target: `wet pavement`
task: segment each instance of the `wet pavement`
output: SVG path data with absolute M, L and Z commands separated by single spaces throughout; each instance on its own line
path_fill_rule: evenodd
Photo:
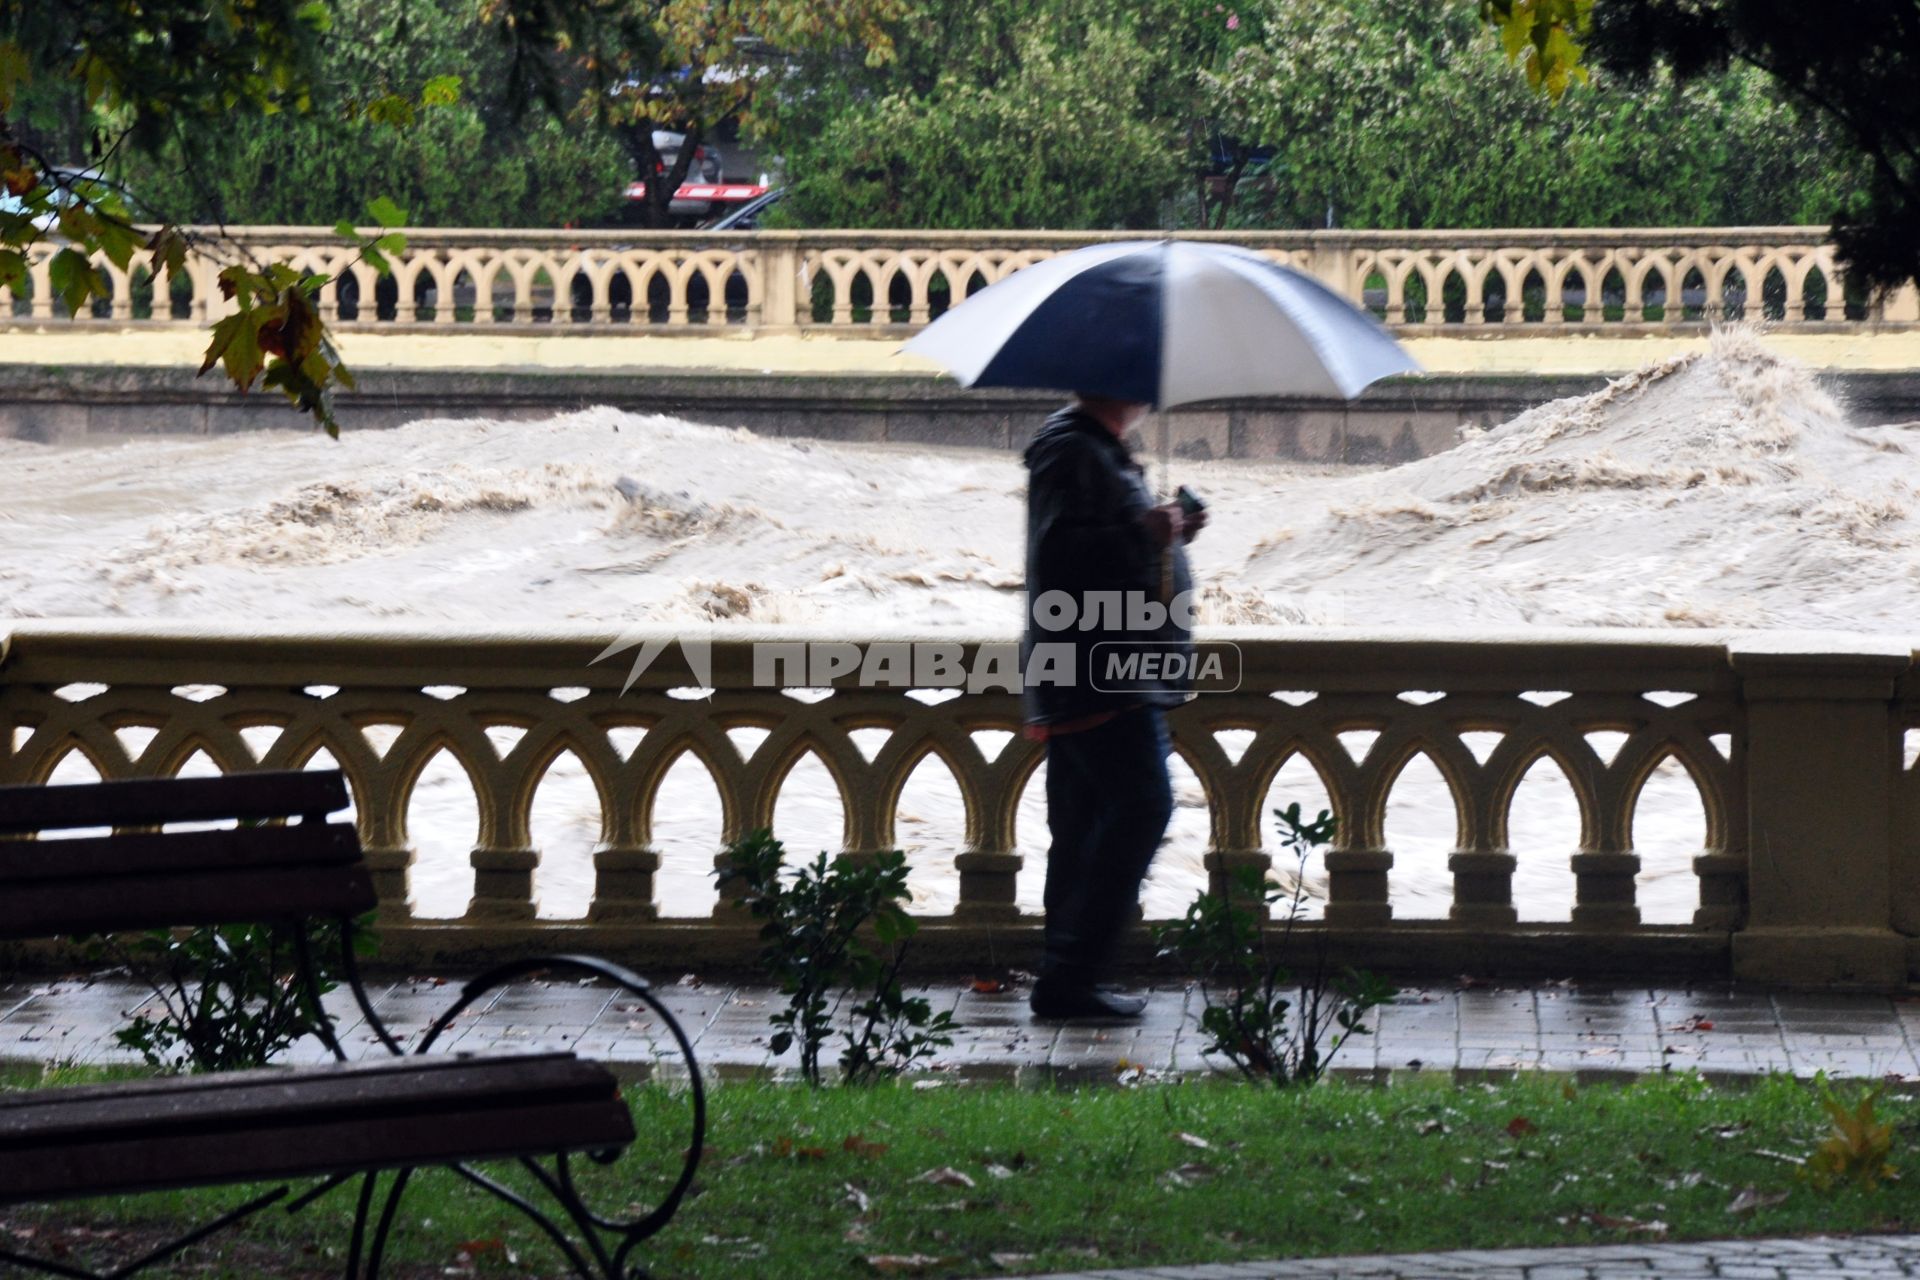
M 1381 1080 L 1405 1073 L 1445 1072 L 1469 1081 L 1529 1071 L 1561 1072 L 1592 1083 L 1678 1069 L 1736 1078 L 1781 1072 L 1920 1082 L 1920 1002 L 1887 997 L 1549 985 L 1534 987 L 1449 986 L 1406 990 L 1373 1015 L 1374 1034 L 1353 1039 L 1334 1061 L 1339 1074 Z M 935 1009 L 950 1011 L 962 1028 L 931 1068 L 963 1078 L 1031 1083 L 1231 1070 L 1205 1053 L 1196 990 L 1148 988 L 1149 1010 L 1137 1024 L 1112 1027 L 1037 1023 L 1026 1010 L 1024 991 L 982 992 L 958 981 L 920 989 Z M 671 1066 L 671 1038 L 652 1012 L 628 995 L 597 985 L 527 980 L 485 997 L 441 1035 L 440 1044 L 462 1050 L 566 1048 L 617 1063 L 636 1078 Z M 136 1010 L 153 1007 L 145 989 L 120 979 L 73 978 L 0 983 L 0 1060 L 90 1063 L 133 1059 L 111 1036 Z M 689 1034 L 703 1069 L 718 1080 L 785 1075 L 795 1060 L 770 1053 L 767 1017 L 780 1006 L 780 994 L 766 987 L 685 981 L 657 988 L 656 995 Z M 410 1046 L 459 996 L 458 979 L 415 978 L 371 986 L 376 1012 Z M 356 1054 L 375 1051 L 379 1043 L 344 990 L 328 997 L 345 1043 Z M 295 1058 L 318 1057 L 321 1045 L 298 1045 Z

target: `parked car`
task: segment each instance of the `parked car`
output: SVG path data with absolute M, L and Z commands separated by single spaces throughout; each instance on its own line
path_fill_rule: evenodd
M 715 231 L 751 231 L 757 229 L 762 215 L 782 200 L 785 194 L 785 187 L 776 187 L 718 214 L 701 224 L 701 229 Z
M 696 145 L 694 162 L 689 168 L 689 175 L 710 182 L 720 182 L 724 167 L 721 153 L 709 143 Z M 685 145 L 685 133 L 656 129 L 653 134 L 653 143 L 662 160 L 658 173 L 664 174 L 671 171 Z

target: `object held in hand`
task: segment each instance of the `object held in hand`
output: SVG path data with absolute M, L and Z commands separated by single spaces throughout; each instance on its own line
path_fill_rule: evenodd
M 1185 516 L 1190 517 L 1200 514 L 1207 509 L 1206 504 L 1186 486 L 1181 485 L 1176 492 L 1175 499 Z

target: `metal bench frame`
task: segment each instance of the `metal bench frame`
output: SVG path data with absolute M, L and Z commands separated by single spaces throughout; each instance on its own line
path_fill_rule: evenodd
M 655 1209 L 626 1219 L 594 1210 L 578 1187 L 569 1152 L 529 1152 L 516 1160 L 556 1205 L 573 1234 L 537 1203 L 463 1161 L 442 1166 L 519 1211 L 542 1230 L 583 1280 L 627 1280 L 647 1274 L 633 1259 L 634 1250 L 669 1223 L 691 1187 L 703 1153 L 706 1122 L 705 1090 L 692 1045 L 679 1023 L 636 973 L 593 955 L 553 954 L 514 960 L 489 969 L 465 984 L 457 1000 L 428 1027 L 412 1053 L 425 1056 L 458 1016 L 491 990 L 538 973 L 564 969 L 615 986 L 646 1005 L 669 1031 L 686 1065 L 692 1129 L 678 1178 Z M 296 1195 L 290 1182 L 253 1197 L 139 1257 L 103 1272 L 0 1247 L 0 1262 L 77 1280 L 119 1280 L 165 1261 L 214 1234 L 282 1201 L 288 1214 L 298 1213 L 349 1182 L 360 1180 L 344 1272 L 346 1280 L 373 1280 L 378 1276 L 404 1193 L 417 1167 L 380 1167 L 331 1174 Z M 354 918 L 314 913 L 266 923 L 292 931 L 299 993 L 312 1015 L 317 1035 L 337 1062 L 352 1062 L 323 1003 L 309 922 L 332 919 L 339 925 L 339 975 L 380 1046 L 393 1057 L 409 1053 L 376 1013 L 358 965 Z M 621 1150 L 596 1150 L 585 1154 L 598 1165 L 618 1160 Z M 378 1191 L 382 1174 L 391 1176 L 384 1197 Z

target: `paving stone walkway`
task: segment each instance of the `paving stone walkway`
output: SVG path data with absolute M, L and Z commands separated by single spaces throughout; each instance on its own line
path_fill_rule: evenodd
M 1059 1274 L 1035 1280 L 1417 1280 L 1647 1280 L 1702 1280 L 1709 1277 L 1744 1280 L 1889 1280 L 1893 1277 L 1920 1277 L 1920 1236 L 1832 1237 L 1394 1255 Z
M 1706 1075 L 1747 1076 L 1783 1072 L 1920 1082 L 1920 1003 L 1867 995 L 1776 995 L 1712 989 L 1637 989 L 1550 985 L 1528 988 L 1447 986 L 1405 991 L 1377 1013 L 1376 1034 L 1355 1039 L 1336 1062 L 1343 1073 L 1380 1080 L 1402 1072 L 1448 1072 L 1472 1080 L 1536 1069 L 1568 1073 L 1587 1081 L 1621 1080 L 1656 1071 L 1696 1069 Z M 1148 1014 L 1136 1025 L 1110 1028 L 1034 1023 L 1020 989 L 985 994 L 957 981 L 925 987 L 923 993 L 965 1027 L 933 1065 L 960 1078 L 1025 1082 L 1107 1080 L 1130 1070 L 1174 1074 L 1213 1070 L 1195 1023 L 1198 994 L 1181 988 L 1149 990 Z M 663 1031 L 633 999 L 596 984 L 525 982 L 503 989 L 464 1016 L 443 1043 L 468 1050 L 563 1047 L 628 1066 L 636 1077 L 667 1056 Z M 149 999 L 145 990 L 123 980 L 75 978 L 0 983 L 0 1060 L 106 1062 L 129 1057 L 111 1034 Z M 694 1040 L 702 1066 L 720 1080 L 781 1072 L 793 1063 L 769 1053 L 767 1020 L 780 996 L 763 987 L 684 981 L 659 987 L 659 995 Z M 457 998 L 458 980 L 418 978 L 374 986 L 375 1008 L 397 1035 L 414 1038 Z M 377 1046 L 343 990 L 329 997 L 348 1045 L 369 1053 Z M 298 1056 L 321 1054 L 311 1043 Z

